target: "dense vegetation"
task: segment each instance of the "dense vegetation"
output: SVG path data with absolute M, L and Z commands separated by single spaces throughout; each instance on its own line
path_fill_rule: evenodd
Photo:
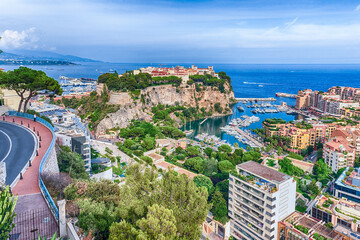
M 10 191 L 9 187 L 4 188 L 0 188 L 0 204 L 1 202 L 0 209 L 0 239 L 8 239 L 10 233 L 15 226 L 13 222 L 14 219 L 16 215 L 15 210 L 15 208 L 17 200 L 17 195 L 15 198 L 13 195 Z
M 91 95 L 80 98 L 73 97 L 69 99 L 64 97 L 56 102 L 57 105 L 64 104 L 65 107 L 78 110 L 82 119 L 86 119 L 90 120 L 89 123 L 89 128 L 94 129 L 100 122 L 102 120 L 110 113 L 116 112 L 120 107 L 116 105 L 108 104 L 109 97 L 105 89 L 99 97 L 95 91 L 90 94 Z
M 241 149 L 237 149 L 233 152 L 230 146 L 226 145 L 221 145 L 216 151 L 209 147 L 207 147 L 203 150 L 197 146 L 189 146 L 185 150 L 179 147 L 175 149 L 175 151 L 170 154 L 165 156 L 166 161 L 167 161 L 184 168 L 195 173 L 203 174 L 194 178 L 194 181 L 198 187 L 205 187 L 209 194 L 208 202 L 212 205 L 211 211 L 213 214 L 215 219 L 221 222 L 225 223 L 228 219 L 227 215 L 228 185 L 229 172 L 234 171 L 236 165 L 248 161 L 253 160 L 261 163 L 261 154 L 253 149 L 251 151 L 245 152 Z
M 205 86 L 213 86 L 218 88 L 220 92 L 224 93 L 225 92 L 225 88 L 224 86 L 225 84 L 229 84 L 230 87 L 231 85 L 231 78 L 228 76 L 227 76 L 225 72 L 219 72 L 218 74 L 219 78 L 215 77 L 212 76 L 208 74 L 204 75 L 194 75 L 190 76 L 190 81 L 189 79 L 188 84 L 201 84 Z
M 181 123 L 185 123 L 186 121 L 195 120 L 201 119 L 212 115 L 212 111 L 206 112 L 206 108 L 202 108 L 199 110 L 194 107 L 189 107 L 181 106 L 177 104 L 174 106 L 168 106 L 170 105 L 165 106 L 161 104 L 158 105 L 153 107 L 152 106 L 153 119 L 154 123 L 161 123 L 165 125 L 172 126 L 176 126 L 175 121 L 169 115 L 173 113 L 176 117 L 180 119 Z
M 286 121 L 280 118 L 267 118 L 263 121 L 266 123 L 271 124 L 285 124 L 286 122 Z
M 57 157 L 58 157 L 58 163 L 60 172 L 64 172 L 69 174 L 72 179 L 90 179 L 88 174 L 85 169 L 85 165 L 81 155 L 77 153 L 71 151 L 70 147 L 66 146 L 59 146 L 60 150 Z
M 143 121 L 134 121 L 126 128 L 120 129 L 119 137 L 125 138 L 123 142 L 118 144 L 119 149 L 131 156 L 134 155 L 138 156 L 142 156 L 144 152 L 155 148 L 156 144 L 155 138 L 163 138 L 167 137 L 177 139 L 185 137 L 185 135 L 182 131 L 177 128 L 169 126 L 156 126 L 151 123 Z
M 80 210 L 68 213 L 77 216 L 79 220 L 78 224 L 86 233 L 90 233 L 97 239 L 192 239 L 199 239 L 201 234 L 201 224 L 205 218 L 209 209 L 207 202 L 208 195 L 206 189 L 196 187 L 193 181 L 188 178 L 184 175 L 179 175 L 173 171 L 161 174 L 162 178 L 159 178 L 159 173 L 151 168 L 146 168 L 137 164 L 127 167 L 127 175 L 125 184 L 120 187 L 119 185 L 108 181 L 92 182 L 82 181 L 76 182 L 67 187 L 65 192 L 67 200 L 74 200 Z
M 159 77 L 151 77 L 151 75 L 147 73 L 141 73 L 134 75 L 132 71 L 129 71 L 119 76 L 117 72 L 113 73 L 107 73 L 103 74 L 98 77 L 98 83 L 106 83 L 108 90 L 121 91 L 129 91 L 131 92 L 137 89 L 143 89 L 147 87 L 152 86 L 168 84 L 172 84 L 175 86 L 179 86 L 182 82 L 181 78 L 175 76 Z

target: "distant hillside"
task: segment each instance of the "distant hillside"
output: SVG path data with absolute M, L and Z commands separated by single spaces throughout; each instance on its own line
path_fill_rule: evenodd
M 52 61 L 73 62 L 98 62 L 98 61 L 90 59 L 69 55 L 64 55 L 52 52 L 41 51 L 25 50 L 19 50 L 15 51 L 15 50 L 11 52 L 13 53 L 4 52 L 0 54 L 0 60 L 5 61 L 11 60 L 20 61 Z

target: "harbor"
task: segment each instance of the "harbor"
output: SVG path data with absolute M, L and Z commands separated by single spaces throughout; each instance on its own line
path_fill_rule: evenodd
M 286 104 L 281 102 L 285 99 L 275 101 L 262 101 L 258 102 L 252 101 L 247 101 L 252 98 L 246 98 L 246 101 L 236 103 L 233 107 L 233 114 L 227 116 L 203 119 L 190 122 L 187 122 L 181 129 L 187 132 L 187 138 L 197 141 L 208 141 L 214 145 L 217 144 L 227 144 L 234 145 L 234 143 L 238 143 L 239 147 L 246 149 L 247 146 L 255 148 L 256 147 L 262 147 L 261 141 L 259 141 L 258 136 L 251 131 L 253 129 L 262 127 L 262 122 L 267 118 L 281 118 L 287 121 L 301 119 L 304 117 L 301 115 L 292 108 L 287 106 L 287 104 L 292 105 L 295 103 L 294 99 L 288 98 L 285 100 Z M 261 109 L 267 111 L 260 111 L 263 113 L 253 113 L 252 110 Z
M 59 81 L 61 86 L 64 91 L 64 94 L 85 93 L 88 92 L 96 91 L 97 84 L 97 80 L 89 78 L 71 78 L 63 76 L 61 76 L 59 77 L 60 81 Z

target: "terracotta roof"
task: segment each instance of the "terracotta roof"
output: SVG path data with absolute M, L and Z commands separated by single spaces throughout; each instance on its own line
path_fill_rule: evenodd
M 152 158 L 152 159 L 156 161 L 159 160 L 163 159 L 164 157 L 161 155 L 155 153 L 151 153 L 147 155 Z
M 155 163 L 154 164 L 159 168 L 163 168 L 161 169 L 167 170 L 171 169 L 175 171 L 180 174 L 184 174 L 188 176 L 189 178 L 193 179 L 193 178 L 198 175 L 187 170 L 172 164 L 165 161 L 159 161 Z
M 345 138 L 341 137 L 337 137 L 326 143 L 325 146 L 326 148 L 330 148 L 331 150 L 340 151 L 341 151 L 340 147 L 341 145 L 347 150 L 345 151 L 351 152 L 355 151 L 355 148 L 353 146 L 349 145 L 348 141 Z
M 258 176 L 270 181 L 275 181 L 280 183 L 287 180 L 291 178 L 290 176 L 270 168 L 257 163 L 253 161 L 248 161 L 237 166 L 244 170 L 250 173 Z
M 343 130 L 340 130 L 338 129 L 334 131 L 333 130 L 332 137 L 339 136 L 341 136 L 345 138 L 349 136 L 349 133 L 347 131 Z

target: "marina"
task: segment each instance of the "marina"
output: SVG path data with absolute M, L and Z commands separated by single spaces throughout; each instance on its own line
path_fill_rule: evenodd
M 233 106 L 233 114 L 231 115 L 220 117 L 210 118 L 198 120 L 186 123 L 181 129 L 186 130 L 186 134 L 190 128 L 193 132 L 186 137 L 197 141 L 199 138 L 208 141 L 213 141 L 214 145 L 226 143 L 232 145 L 237 142 L 240 148 L 241 147 L 245 149 L 248 146 L 253 148 L 262 146 L 261 142 L 256 134 L 252 133 L 251 129 L 260 128 L 262 127 L 262 122 L 267 118 L 281 118 L 288 121 L 300 119 L 303 117 L 290 107 L 287 106 L 288 103 L 290 105 L 294 104 L 294 99 L 289 98 L 285 100 L 287 104 L 282 104 L 283 99 L 275 101 L 277 102 L 269 101 L 263 101 L 259 102 L 251 101 L 239 102 Z M 262 109 L 261 114 L 251 112 L 257 109 Z
M 65 94 L 78 93 L 82 93 L 95 91 L 97 86 L 97 82 L 95 79 L 87 78 L 71 78 L 63 76 L 60 76 L 60 84 L 61 86 L 64 90 Z
M 231 145 L 229 144 L 228 144 L 226 140 L 222 140 L 222 139 L 214 135 L 211 135 L 207 133 L 203 133 L 198 135 L 194 138 L 197 140 L 204 142 L 205 144 L 212 145 L 215 147 L 217 147 L 224 144 Z

